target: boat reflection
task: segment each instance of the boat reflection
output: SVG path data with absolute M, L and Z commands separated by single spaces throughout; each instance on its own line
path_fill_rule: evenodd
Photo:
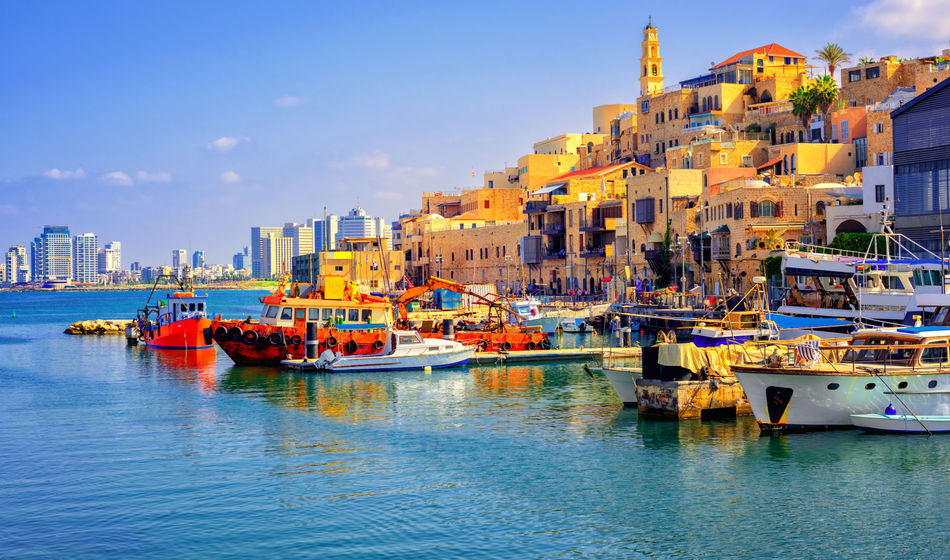
M 514 366 L 510 367 L 500 366 L 489 366 L 487 367 L 479 367 L 471 369 L 476 385 L 486 393 L 499 394 L 511 392 L 519 393 L 542 388 L 544 381 L 544 369 L 538 366 Z
M 163 377 L 185 385 L 193 385 L 203 392 L 212 393 L 217 390 L 216 368 L 217 364 L 217 350 L 213 348 L 190 350 L 183 350 L 137 347 L 129 350 L 137 353 L 140 362 L 145 370 L 155 372 Z

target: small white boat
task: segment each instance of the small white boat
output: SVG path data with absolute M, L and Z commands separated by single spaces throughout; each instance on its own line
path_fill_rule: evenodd
M 571 318 L 569 319 L 565 319 L 559 323 L 559 328 L 566 333 L 589 333 L 593 332 L 593 328 L 582 318 Z
M 515 323 L 520 323 L 530 327 L 540 327 L 541 331 L 547 334 L 551 334 L 555 333 L 562 318 L 546 314 L 541 307 L 541 302 L 534 299 L 527 299 L 513 302 L 511 302 L 511 308 L 524 319 L 512 317 L 508 322 Z
M 904 433 L 933 433 L 950 432 L 950 416 L 919 416 L 876 413 L 878 414 L 854 414 L 850 415 L 851 420 L 855 427 L 861 430 L 877 432 Z
M 327 350 L 315 361 L 287 360 L 281 363 L 286 366 L 301 370 L 310 369 L 327 372 L 365 371 L 415 370 L 429 368 L 442 368 L 465 365 L 472 357 L 476 350 L 476 346 L 466 346 L 456 341 L 421 337 L 416 331 L 392 330 L 383 348 L 378 353 L 346 355 Z
M 642 368 L 622 367 L 613 366 L 615 367 L 604 367 L 600 369 L 612 386 L 625 406 L 632 407 L 636 407 L 638 403 L 637 390 L 635 379 L 642 376 Z

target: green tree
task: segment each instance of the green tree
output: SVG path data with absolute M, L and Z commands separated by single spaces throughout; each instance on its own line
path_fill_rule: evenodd
M 844 49 L 835 43 L 827 43 L 822 49 L 816 50 L 817 56 L 815 58 L 826 63 L 830 76 L 834 79 L 835 70 L 838 66 L 851 61 L 850 54 L 845 52 Z
M 789 99 L 792 104 L 792 113 L 799 118 L 803 126 L 807 129 L 812 116 L 816 110 L 817 104 L 813 90 L 808 86 L 803 85 L 798 87 L 790 94 Z
M 663 241 L 658 250 L 657 258 L 654 265 L 656 276 L 656 287 L 661 289 L 671 286 L 675 281 L 675 274 L 672 261 L 673 253 L 671 249 L 672 241 L 669 228 L 667 228 Z
M 838 90 L 836 82 L 829 75 L 822 75 L 809 86 L 816 109 L 822 114 L 824 121 L 824 137 L 827 141 L 830 137 L 830 132 L 831 122 L 828 114 L 830 109 L 838 99 Z
M 871 57 L 861 57 L 858 62 L 859 66 L 865 66 L 871 64 L 875 62 L 875 59 Z

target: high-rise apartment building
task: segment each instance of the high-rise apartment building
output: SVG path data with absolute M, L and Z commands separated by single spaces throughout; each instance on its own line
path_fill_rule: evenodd
M 314 249 L 314 242 L 313 227 L 292 222 L 284 224 L 282 235 L 293 240 L 293 256 L 312 253 Z
M 73 261 L 72 238 L 68 226 L 53 226 L 47 225 L 40 236 L 34 239 L 31 245 L 31 267 L 34 272 L 33 277 L 34 281 L 59 280 L 70 281 L 73 277 Z
M 234 270 L 242 270 L 250 267 L 249 249 L 246 245 L 242 252 L 236 253 L 233 257 L 232 262 Z
M 108 272 L 120 272 L 122 267 L 121 262 L 121 243 L 117 241 L 113 241 L 108 243 L 104 247 L 105 249 L 112 251 L 113 256 L 113 260 L 114 268 Z
M 89 284 L 95 284 L 98 280 L 98 245 L 97 236 L 92 233 L 83 233 L 85 234 L 75 236 L 73 246 L 73 280 L 78 283 Z
M 30 281 L 30 270 L 25 247 L 21 245 L 14 245 L 9 248 L 6 254 L 5 261 L 6 268 L 5 281 L 12 283 L 21 283 Z
M 183 249 L 177 249 L 172 251 L 172 268 L 176 270 L 176 271 L 187 265 L 187 251 Z
M 250 254 L 252 275 L 258 278 L 265 278 L 270 276 L 269 267 L 264 264 L 265 245 L 269 236 L 283 236 L 283 228 L 279 227 L 251 227 L 251 234 Z
M 268 278 L 292 273 L 292 261 L 294 254 L 294 239 L 274 234 L 270 234 L 265 239 L 262 263 L 261 277 Z

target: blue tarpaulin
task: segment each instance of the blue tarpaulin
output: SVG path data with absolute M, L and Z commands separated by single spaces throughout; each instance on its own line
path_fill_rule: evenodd
M 853 323 L 839 319 L 831 318 L 821 318 L 793 316 L 775 313 L 771 313 L 768 317 L 781 329 L 808 329 L 831 328 L 839 327 L 846 328 L 852 328 L 856 325 Z

